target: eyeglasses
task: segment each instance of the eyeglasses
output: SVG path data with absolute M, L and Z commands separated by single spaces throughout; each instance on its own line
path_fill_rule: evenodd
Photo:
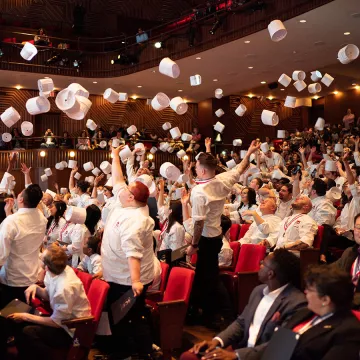
M 268 265 L 266 264 L 264 260 L 261 260 L 260 262 L 260 266 L 264 266 L 271 270 L 273 270 L 273 268 L 272 268 Z
M 360 232 L 360 225 L 355 225 L 354 228 L 354 230 L 359 230 Z

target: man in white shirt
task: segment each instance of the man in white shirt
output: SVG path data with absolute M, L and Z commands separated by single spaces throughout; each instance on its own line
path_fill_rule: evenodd
M 312 209 L 308 215 L 315 220 L 318 225 L 326 225 L 333 226 L 335 222 L 337 211 L 329 199 L 326 198 L 326 183 L 322 180 L 316 177 L 313 181 L 312 188 L 310 193 L 310 197 L 312 201 Z
M 149 169 L 145 168 L 140 165 L 139 169 L 135 172 L 134 167 L 135 161 L 135 157 L 138 152 L 142 152 L 140 148 L 136 148 L 132 151 L 132 155 L 127 159 L 126 166 L 126 172 L 129 184 L 135 181 L 140 176 L 144 174 L 150 175 L 150 173 Z
M 206 358 L 223 359 L 241 359 L 252 358 L 251 355 L 256 355 L 256 351 L 269 341 L 274 332 L 274 329 L 282 324 L 298 310 L 306 307 L 307 303 L 304 294 L 294 286 L 298 286 L 300 270 L 300 261 L 295 255 L 284 249 L 278 249 L 264 259 L 258 274 L 260 281 L 264 284 L 258 286 L 253 290 L 248 303 L 241 315 L 226 329 L 209 341 L 204 341 L 197 344 L 188 352 L 181 355 L 180 360 L 194 360 L 199 359 L 199 352 L 207 351 Z M 231 344 L 235 350 L 225 350 Z
M 37 207 L 43 196 L 41 189 L 38 184 L 31 184 L 17 196 L 18 211 L 14 214 L 8 216 L 2 223 L 0 227 L 0 279 L 2 291 L 0 304 L 4 306 L 14 299 L 25 300 L 24 291 L 29 286 L 36 283 L 38 274 L 38 264 L 39 250 L 43 240 L 46 229 L 47 220 Z
M 238 241 L 242 244 L 258 244 L 267 239 L 266 246 L 269 248 L 275 246 L 277 240 L 281 218 L 275 215 L 276 209 L 276 203 L 274 198 L 266 198 L 260 205 L 261 217 L 256 210 L 250 211 L 252 210 L 245 211 L 243 215 L 251 215 L 254 220 L 243 238 Z
M 134 337 L 136 345 L 140 358 L 147 358 L 152 351 L 152 338 L 148 322 L 145 320 L 147 313 L 145 306 L 145 292 L 154 279 L 154 269 L 153 234 L 154 222 L 148 214 L 147 203 L 149 195 L 149 189 L 142 183 L 137 181 L 126 185 L 121 168 L 119 154 L 122 146 L 112 150 L 113 155 L 112 170 L 113 189 L 116 196 L 116 203 L 109 214 L 105 226 L 101 250 L 103 276 L 110 286 L 107 301 L 111 330 L 115 341 L 121 341 L 121 356 L 130 356 L 133 350 L 127 347 L 131 343 L 125 340 L 130 336 Z M 135 303 L 124 318 L 116 325 L 113 320 L 113 310 L 112 305 L 123 295 L 131 289 L 136 299 Z
M 292 204 L 294 200 L 293 195 L 293 188 L 292 184 L 288 183 L 281 186 L 279 193 L 279 201 L 277 209 L 275 215 L 276 215 L 282 219 L 283 219 L 288 216 L 290 216 L 292 209 Z
M 283 167 L 285 166 L 285 162 L 281 155 L 278 153 L 268 150 L 267 152 L 262 154 L 261 161 L 264 162 L 265 162 L 267 169 L 271 171 L 272 170 L 273 170 L 275 166 L 279 166 Z
M 68 203 L 69 205 L 76 206 L 82 208 L 86 208 L 89 204 L 90 196 L 87 192 L 89 188 L 90 184 L 86 181 L 78 180 L 75 187 L 74 175 L 79 170 L 76 166 L 71 172 L 69 180 L 69 190 L 72 196 L 69 200 Z

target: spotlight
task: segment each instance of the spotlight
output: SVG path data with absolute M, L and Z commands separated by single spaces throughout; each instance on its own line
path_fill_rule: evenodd
M 46 152 L 45 151 L 41 151 L 40 154 L 41 157 L 45 157 L 46 156 Z
M 159 41 L 154 44 L 155 48 L 159 49 L 163 48 L 164 45 L 163 44 L 161 41 Z
M 147 155 L 148 160 L 153 160 L 154 156 L 154 155 L 150 153 L 150 154 Z
M 74 151 L 70 151 L 69 156 L 73 158 L 74 156 L 75 158 L 75 152 Z
M 222 24 L 222 20 L 221 22 L 220 18 L 216 18 L 212 26 L 212 27 L 209 32 L 213 36 Z

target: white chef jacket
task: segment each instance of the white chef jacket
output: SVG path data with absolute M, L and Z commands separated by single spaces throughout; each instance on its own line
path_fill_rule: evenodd
M 49 228 L 46 232 L 46 236 L 48 237 L 47 244 L 48 245 L 52 244 L 53 243 L 58 240 L 59 240 L 59 235 L 62 229 L 65 225 L 66 224 L 66 220 L 62 217 L 60 217 L 57 225 L 55 225 L 55 220 L 52 220 L 51 224 L 50 224 Z
M 88 238 L 92 235 L 84 224 L 72 224 L 73 226 L 69 225 L 66 230 L 62 234 L 62 241 L 70 244 L 67 247 L 67 253 L 72 255 L 72 266 L 77 267 L 79 260 L 84 257 L 83 251 L 83 247 Z
M 39 209 L 35 208 L 20 208 L 16 213 L 9 216 L 0 224 L 0 266 L 2 266 L 0 273 L 0 282 L 9 286 L 18 287 L 24 287 L 29 286 L 37 281 L 39 261 L 38 263 L 39 249 L 42 244 L 46 228 L 47 220 Z
M 154 260 L 154 279 L 152 283 L 149 287 L 147 291 L 147 293 L 151 293 L 152 292 L 160 290 L 161 280 L 162 269 L 161 264 L 157 257 L 156 258 L 155 253 L 153 258 Z
M 267 168 L 270 169 L 271 167 L 278 166 L 285 166 L 285 162 L 281 155 L 279 153 L 273 152 L 272 151 L 272 156 L 273 157 L 269 158 L 263 154 L 262 155 L 262 161 L 265 162 Z
M 174 250 L 178 249 L 183 246 L 186 245 L 185 238 L 185 230 L 183 226 L 177 222 L 175 222 L 171 227 L 168 233 L 166 230 L 160 234 L 162 234 L 162 241 L 160 247 L 160 251 L 168 249 Z
M 129 184 L 135 181 L 136 177 L 136 173 L 134 169 L 135 157 L 136 156 L 132 155 L 128 158 L 126 165 L 126 172 L 128 181 L 128 185 Z
M 105 200 L 105 203 L 101 211 L 101 219 L 105 225 L 108 216 L 115 202 L 115 196 L 113 196 Z
M 249 215 L 243 215 L 244 212 L 249 210 L 253 211 L 257 210 L 258 206 L 255 204 L 254 204 L 249 207 L 248 203 L 247 205 L 243 205 L 239 210 L 233 211 L 230 212 L 230 220 L 231 220 L 233 224 L 240 224 L 240 215 L 243 220 L 252 221 L 253 221 L 253 217 Z
M 318 230 L 318 225 L 311 217 L 306 214 L 294 214 L 294 215 L 287 217 L 281 222 L 280 227 L 279 234 L 276 245 L 276 248 L 280 248 L 285 246 L 289 246 L 299 240 L 304 243 L 311 247 L 313 244 L 315 236 Z
M 60 326 L 72 337 L 74 336 L 75 329 L 70 329 L 66 326 L 62 325 L 62 320 L 66 320 L 74 318 L 78 318 L 91 316 L 91 309 L 89 301 L 84 290 L 83 284 L 71 267 L 67 266 L 61 274 L 57 275 L 51 273 L 47 270 L 44 281 L 45 288 L 49 296 L 50 305 L 53 311 L 52 315 L 50 317 L 56 324 Z
M 101 250 L 103 273 L 104 279 L 109 282 L 113 282 L 118 284 L 132 286 L 128 262 L 129 257 L 139 258 L 141 262 L 140 275 L 141 282 L 146 285 L 153 281 L 154 277 L 153 244 L 153 236 L 154 220 L 148 215 L 146 215 L 146 209 L 130 207 L 124 208 L 116 205 L 111 211 L 109 215 L 105 226 Z M 124 183 L 118 186 L 120 192 L 127 185 Z
M 262 215 L 263 223 L 258 226 L 255 221 L 251 224 L 248 230 L 243 238 L 238 241 L 242 244 L 257 244 L 263 240 L 267 240 L 271 247 L 275 245 L 278 237 L 279 229 L 280 224 L 282 220 L 278 216 L 271 214 L 266 215 Z
M 88 203 L 91 198 L 89 194 L 85 193 L 84 193 L 81 195 L 80 196 L 74 193 L 76 192 L 72 191 L 71 192 L 72 197 L 69 199 L 68 204 L 74 206 L 76 206 L 82 208 L 86 208 L 88 205 Z
M 99 254 L 95 253 L 90 256 L 85 255 L 80 263 L 77 267 L 79 270 L 84 271 L 92 275 L 96 274 L 102 270 L 101 261 L 101 257 Z
M 318 225 L 322 225 L 326 224 L 332 226 L 334 225 L 336 217 L 337 211 L 330 200 L 329 200 L 324 196 L 319 196 L 313 199 L 312 200 L 312 206 L 313 204 L 312 210 L 307 214 L 316 221 Z
M 277 205 L 277 209 L 275 213 L 275 215 L 276 215 L 282 219 L 291 215 L 292 209 L 292 204 L 294 201 L 294 199 L 290 199 L 289 201 L 285 202 L 284 202 L 280 200 Z
M 204 226 L 202 236 L 211 238 L 219 236 L 222 232 L 220 227 L 221 221 L 221 215 L 223 211 L 226 197 L 231 190 L 232 186 L 237 182 L 239 176 L 236 168 L 233 170 L 219 174 L 205 183 L 196 185 L 192 190 L 191 194 L 192 216 L 193 222 L 204 220 Z

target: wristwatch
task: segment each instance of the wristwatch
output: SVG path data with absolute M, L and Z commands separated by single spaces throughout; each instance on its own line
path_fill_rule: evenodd
M 196 247 L 197 249 L 199 245 L 197 244 L 191 244 L 192 247 L 196 249 Z

